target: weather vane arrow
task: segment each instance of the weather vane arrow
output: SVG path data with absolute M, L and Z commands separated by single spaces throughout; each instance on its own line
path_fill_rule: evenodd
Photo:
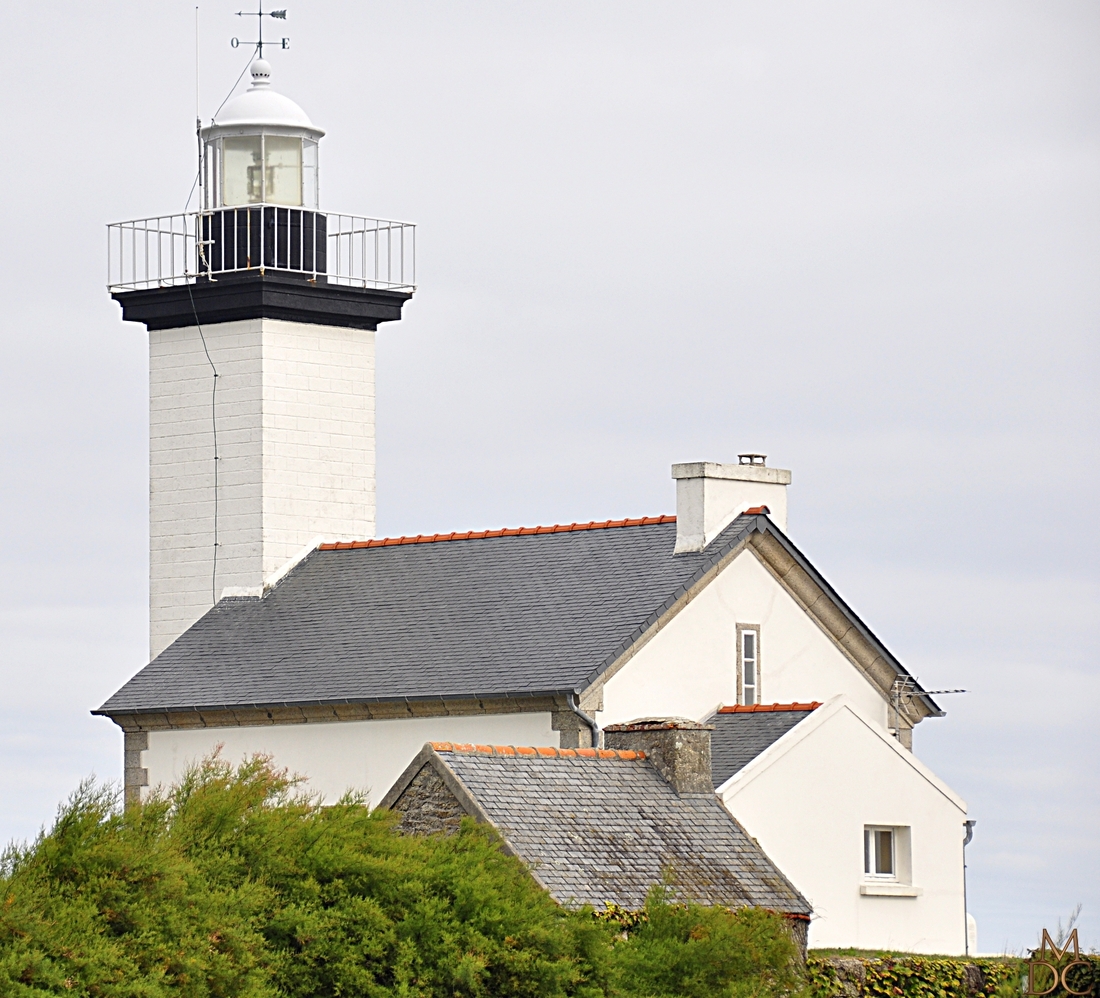
M 236 16 L 256 16 L 258 20 L 258 40 L 254 42 L 245 42 L 244 44 L 250 44 L 256 47 L 259 59 L 263 57 L 263 48 L 265 44 L 263 37 L 263 16 L 286 21 L 287 9 L 264 12 L 262 8 L 262 0 L 258 0 L 258 11 L 238 11 Z M 279 47 L 285 50 L 290 48 L 290 38 L 284 37 L 280 39 Z M 242 42 L 234 36 L 230 43 L 232 48 L 237 48 Z

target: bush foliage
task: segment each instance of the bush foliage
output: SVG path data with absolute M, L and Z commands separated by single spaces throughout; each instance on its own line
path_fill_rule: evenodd
M 1005 998 L 1011 995 L 1020 995 L 1020 960 L 958 959 L 914 956 L 860 960 L 863 978 L 858 987 L 860 994 L 872 998 Z M 807 981 L 814 998 L 837 998 L 848 992 L 835 961 L 811 954 L 807 961 Z M 974 990 L 967 978 L 967 966 L 977 966 L 981 975 L 981 986 Z
M 315 996 L 553 996 L 653 998 L 707 994 L 747 996 L 789 993 L 799 985 L 792 944 L 779 917 L 758 911 L 727 911 L 670 904 L 659 886 L 633 928 L 558 907 L 488 830 L 468 822 L 456 836 L 413 837 L 396 834 L 391 814 L 372 812 L 355 796 L 324 808 L 261 757 L 235 767 L 213 757 L 188 774 L 179 786 L 122 810 L 114 791 L 88 782 L 61 809 L 53 828 L 27 847 L 9 847 L 0 863 L 0 995 L 33 998 L 50 995 L 138 998 L 308 998 Z

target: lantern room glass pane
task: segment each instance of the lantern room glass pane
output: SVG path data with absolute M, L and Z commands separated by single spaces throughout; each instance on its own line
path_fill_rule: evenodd
M 266 203 L 299 206 L 302 202 L 302 142 L 301 138 L 266 135 L 265 142 Z
M 223 204 L 231 206 L 263 202 L 262 139 L 260 135 L 249 136 L 227 137 L 223 140 Z
M 211 141 L 206 143 L 204 147 L 203 166 L 204 174 L 203 207 L 208 210 L 219 207 L 221 203 L 220 178 L 221 143 L 217 141 Z
M 318 206 L 318 146 L 316 142 L 308 140 L 303 140 L 303 207 L 315 210 Z

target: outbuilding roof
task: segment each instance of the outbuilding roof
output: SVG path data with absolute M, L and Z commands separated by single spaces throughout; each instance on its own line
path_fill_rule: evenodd
M 401 811 L 423 804 L 403 793 L 426 766 L 434 769 L 466 812 L 496 827 L 508 848 L 527 864 L 532 873 L 560 904 L 602 907 L 609 902 L 631 910 L 641 909 L 651 886 L 668 879 L 677 898 L 731 907 L 758 906 L 787 914 L 808 916 L 812 908 L 712 793 L 678 795 L 641 753 L 601 750 L 459 745 L 444 742 L 427 744 L 383 800 L 383 805 Z
M 676 524 L 672 516 L 330 545 L 312 552 L 262 597 L 225 597 L 95 712 L 115 717 L 152 712 L 284 707 L 459 698 L 518 697 L 582 692 L 606 672 L 732 551 L 756 534 L 770 535 L 805 572 L 887 665 L 889 675 L 908 675 L 765 514 L 739 515 L 703 552 L 675 554 Z
M 812 713 L 821 703 L 803 703 L 724 707 L 705 721 L 714 728 L 711 737 L 711 765 L 714 787 L 718 788 L 781 737 Z

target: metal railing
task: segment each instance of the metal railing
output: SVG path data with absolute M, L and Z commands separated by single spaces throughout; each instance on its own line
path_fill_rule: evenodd
M 221 275 L 271 271 L 300 275 L 311 281 L 353 287 L 414 291 L 415 287 L 415 225 L 408 223 L 271 205 L 250 205 L 240 207 L 148 218 L 109 224 L 108 229 L 108 290 L 116 292 L 182 285 L 201 279 L 216 280 Z

